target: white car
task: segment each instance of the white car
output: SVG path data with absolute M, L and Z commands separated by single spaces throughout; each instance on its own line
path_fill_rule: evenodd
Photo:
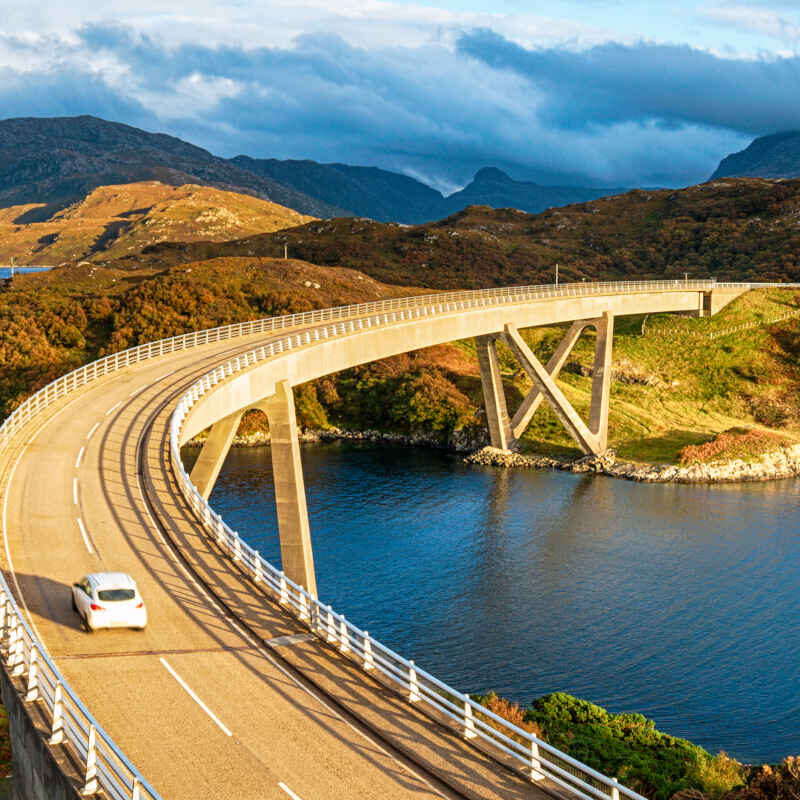
M 117 572 L 105 572 L 86 575 L 72 586 L 72 607 L 83 619 L 89 632 L 102 628 L 125 627 L 143 630 L 147 623 L 147 611 L 134 580 L 128 574 Z

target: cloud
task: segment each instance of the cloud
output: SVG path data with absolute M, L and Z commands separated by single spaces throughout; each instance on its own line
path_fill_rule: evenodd
M 711 21 L 748 33 L 756 32 L 788 44 L 796 45 L 800 40 L 800 26 L 770 8 L 761 8 L 746 6 L 722 6 L 707 10 L 704 16 Z
M 580 52 L 524 48 L 488 30 L 466 33 L 458 42 L 459 52 L 498 70 L 526 78 L 532 87 L 547 96 L 540 114 L 554 125 L 566 129 L 649 121 L 672 127 L 698 125 L 757 135 L 782 130 L 800 128 L 800 107 L 796 101 L 797 87 L 800 83 L 800 58 L 727 59 L 686 46 L 641 43 L 636 45 L 604 44 Z
M 48 33 L 45 47 L 18 37 L 0 36 L 0 105 L 6 116 L 35 115 L 49 116 L 88 113 L 180 136 L 226 157 L 241 153 L 263 157 L 304 158 L 379 166 L 421 176 L 433 184 L 452 188 L 464 184 L 480 166 L 499 165 L 516 177 L 549 183 L 586 181 L 609 186 L 681 185 L 705 179 L 725 154 L 745 146 L 751 134 L 791 127 L 797 113 L 783 84 L 796 80 L 797 65 L 791 60 L 752 63 L 721 59 L 687 48 L 644 45 L 598 45 L 587 50 L 525 47 L 487 29 L 463 32 L 451 39 L 401 45 L 359 46 L 338 35 L 307 33 L 281 45 L 249 46 L 226 43 L 169 42 L 126 26 L 91 24 L 60 37 Z M 25 72 L 14 67 L 15 59 L 26 64 Z M 752 100 L 752 114 L 740 110 Z

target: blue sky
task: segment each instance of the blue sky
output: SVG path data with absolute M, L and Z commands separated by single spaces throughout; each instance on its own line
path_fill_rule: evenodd
M 800 0 L 632 3 L 609 0 L 557 0 L 545 4 L 519 0 L 338 0 L 259 0 L 136 0 L 72 0 L 68 3 L 43 0 L 35 6 L 0 0 L 0 116 L 60 116 L 87 113 L 179 136 L 226 157 L 244 153 L 258 157 L 299 158 L 373 165 L 405 172 L 448 192 L 462 186 L 480 166 L 497 165 L 519 179 L 612 186 L 681 186 L 706 179 L 723 155 L 746 146 L 757 135 L 800 127 Z

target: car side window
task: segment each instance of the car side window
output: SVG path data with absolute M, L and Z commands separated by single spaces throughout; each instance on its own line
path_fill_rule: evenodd
M 81 589 L 91 598 L 92 589 L 90 581 L 89 582 L 88 578 L 82 581 L 80 585 Z

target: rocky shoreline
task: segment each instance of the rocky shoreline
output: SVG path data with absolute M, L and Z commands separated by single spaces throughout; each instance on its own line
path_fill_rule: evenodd
M 658 464 L 641 464 L 618 460 L 612 450 L 600 456 L 588 456 L 574 460 L 564 460 L 543 456 L 528 456 L 511 451 L 486 446 L 464 459 L 467 463 L 506 468 L 550 469 L 581 473 L 601 474 L 633 481 L 652 483 L 718 483 L 762 481 L 800 476 L 800 444 L 782 448 L 749 461 L 738 459 L 716 463 L 698 463 L 685 466 Z
M 445 441 L 435 436 L 420 434 L 411 435 L 373 430 L 353 431 L 333 427 L 319 430 L 303 429 L 299 431 L 298 438 L 303 443 L 312 443 L 336 441 L 354 441 L 391 444 L 406 446 L 423 446 L 459 453 L 470 453 L 483 446 L 486 442 L 487 436 L 483 430 L 464 429 L 457 431 Z M 247 435 L 237 435 L 232 442 L 233 447 L 255 447 L 268 446 L 270 442 L 269 432 L 258 431 Z M 196 437 L 186 445 L 199 448 L 204 442 L 204 438 Z
M 729 483 L 773 480 L 800 476 L 800 445 L 785 446 L 752 460 L 737 459 L 714 463 L 699 463 L 683 466 L 668 464 L 647 464 L 618 460 L 612 449 L 600 456 L 587 456 L 573 460 L 531 455 L 485 446 L 486 433 L 480 430 L 458 431 L 445 442 L 438 438 L 422 434 L 409 435 L 372 430 L 356 431 L 332 428 L 321 430 L 302 430 L 299 434 L 300 442 L 307 443 L 350 441 L 429 447 L 459 453 L 470 453 L 464 459 L 465 463 L 503 468 L 546 469 L 585 474 L 600 474 L 632 481 L 651 483 Z M 234 447 L 255 447 L 268 446 L 270 441 L 269 433 L 260 431 L 234 438 Z M 204 440 L 196 438 L 188 445 L 199 447 Z

